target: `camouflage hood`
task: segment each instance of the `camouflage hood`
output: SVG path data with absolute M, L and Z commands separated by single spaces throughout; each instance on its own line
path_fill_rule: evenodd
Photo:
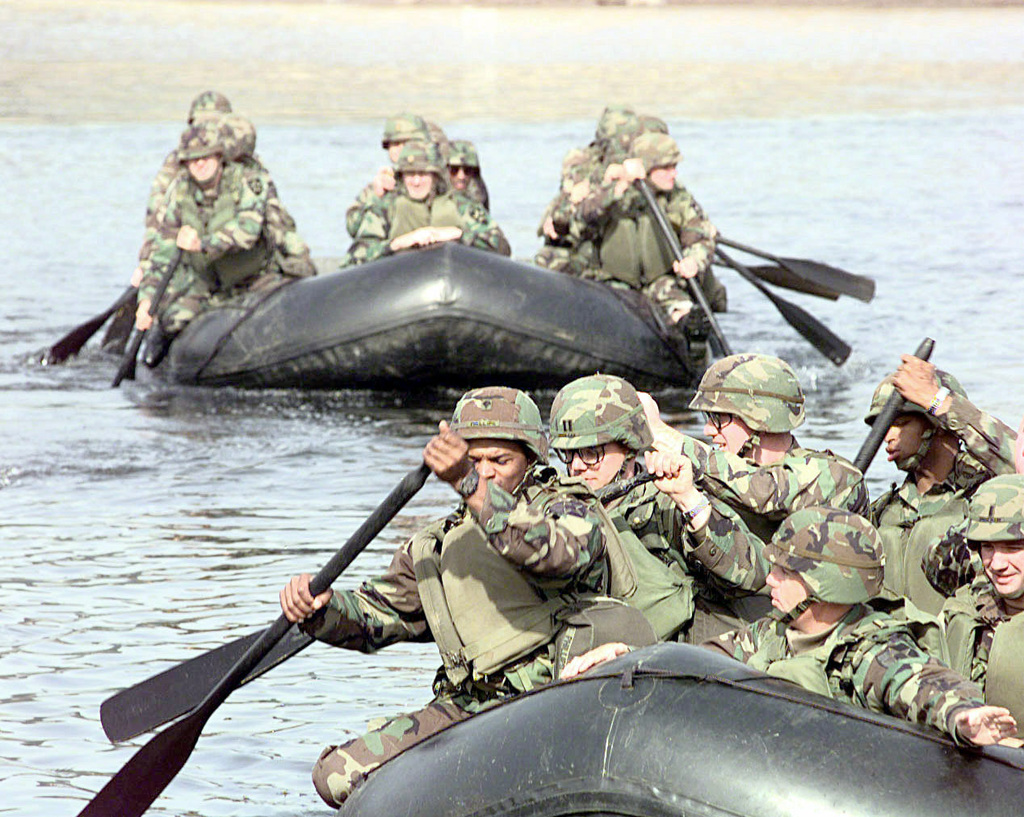
M 608 375 L 594 375 L 576 379 L 561 389 L 553 400 L 550 417 L 550 446 L 560 449 L 579 449 L 615 441 L 635 452 L 645 451 L 653 444 L 653 436 L 634 387 L 622 378 Z
M 884 561 L 882 541 L 877 531 L 867 519 L 851 512 L 827 507 L 810 507 L 796 512 L 787 517 L 765 548 L 765 556 L 771 563 L 798 574 L 807 587 L 812 600 L 842 604 L 853 604 L 865 601 L 881 591 Z
M 538 407 L 528 394 L 520 390 L 504 387 L 486 387 L 467 392 L 456 405 L 450 427 L 466 439 L 488 439 L 511 440 L 522 443 L 543 464 L 547 464 L 547 442 Z
M 793 368 L 779 358 L 758 354 L 737 354 L 720 359 L 707 369 L 689 406 L 693 411 L 722 412 L 740 417 L 753 430 L 773 433 L 790 432 L 804 421 L 804 395 Z

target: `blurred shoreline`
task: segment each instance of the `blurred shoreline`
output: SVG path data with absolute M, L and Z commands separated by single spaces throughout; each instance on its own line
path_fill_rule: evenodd
M 257 123 L 373 122 L 397 110 L 414 109 L 441 120 L 546 121 L 593 119 L 608 102 L 625 102 L 666 117 L 701 120 L 891 114 L 935 110 L 1024 107 L 1024 0 L 1009 3 L 929 2 L 738 2 L 606 4 L 587 0 L 466 2 L 459 0 L 374 0 L 357 4 L 308 0 L 8 0 L 0 5 L 0 23 L 6 42 L 0 56 L 0 123 L 93 124 L 180 120 L 192 97 L 210 87 L 224 92 Z

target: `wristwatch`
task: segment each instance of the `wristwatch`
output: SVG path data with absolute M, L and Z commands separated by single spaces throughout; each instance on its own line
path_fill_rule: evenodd
M 465 499 L 473 495 L 477 490 L 479 483 L 479 475 L 475 467 L 466 474 L 456 487 L 457 493 Z

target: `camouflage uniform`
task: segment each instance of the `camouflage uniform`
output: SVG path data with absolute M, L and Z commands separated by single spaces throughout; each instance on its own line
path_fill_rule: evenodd
M 579 220 L 577 212 L 580 197 L 585 197 L 592 188 L 602 183 L 607 165 L 626 159 L 628 145 L 642 130 L 640 119 L 633 110 L 623 106 L 607 106 L 600 117 L 593 141 L 587 147 L 570 150 L 562 160 L 560 189 L 546 209 L 537 232 L 545 244 L 534 257 L 534 264 L 551 270 L 581 276 L 598 266 L 596 251 L 591 239 L 583 234 L 584 223 Z M 543 227 L 550 216 L 559 238 L 553 239 L 544 232 Z
M 759 433 L 790 433 L 804 421 L 804 395 L 794 371 L 782 359 L 756 354 L 738 354 L 717 360 L 705 373 L 689 406 L 696 411 L 723 413 L 738 416 L 754 431 L 750 441 L 738 455 L 718 449 L 684 435 L 681 450 L 693 462 L 695 486 L 729 507 L 761 542 L 768 541 L 783 519 L 801 508 L 825 504 L 863 514 L 868 510 L 868 496 L 861 472 L 834 452 L 805 449 L 794 438 L 790 449 L 776 462 L 760 465 L 744 456 L 757 443 Z M 723 606 L 718 599 L 708 598 L 701 629 L 705 633 L 721 632 L 767 612 L 767 599 L 763 596 L 756 602 L 748 598 L 746 608 Z M 754 553 L 730 566 L 724 577 L 747 590 L 761 589 L 768 568 L 762 553 Z M 721 554 L 735 553 L 728 529 L 723 533 L 709 525 L 702 547 Z
M 429 526 L 397 550 L 386 573 L 353 591 L 336 591 L 328 605 L 300 626 L 318 639 L 343 648 L 371 652 L 399 641 L 431 641 L 438 637 L 428 624 L 424 578 L 418 560 L 424 541 L 442 557 L 470 527 L 533 588 L 536 606 L 568 603 L 570 599 L 605 593 L 610 580 L 605 541 L 610 532 L 593 496 L 568 484 L 546 465 L 546 447 L 538 409 L 524 393 L 510 389 L 480 389 L 466 394 L 456 408 L 451 427 L 469 439 L 515 439 L 531 451 L 537 462 L 513 494 L 490 482 L 481 515 L 474 521 L 463 503 L 454 514 Z M 384 726 L 338 747 L 327 747 L 316 764 L 313 777 L 318 791 L 328 804 L 339 806 L 356 784 L 387 759 L 437 731 L 487 707 L 552 680 L 555 663 L 554 642 L 547 642 L 485 674 L 477 673 L 475 662 L 460 663 L 442 650 L 444 664 L 434 680 L 434 700 L 424 710 L 387 721 Z
M 272 179 L 259 162 L 251 157 L 243 161 L 223 161 L 221 175 L 212 197 L 207 196 L 184 167 L 173 181 L 161 206 L 157 238 L 139 290 L 139 300 L 153 297 L 160 279 L 177 253 L 176 236 L 183 224 L 191 224 L 199 234 L 203 248 L 197 253 L 183 253 L 159 309 L 161 331 L 174 335 L 202 311 L 249 292 L 264 294 L 293 278 L 316 274 L 307 246 L 295 230 L 295 223 L 281 205 Z M 191 158 L 224 153 L 225 123 L 212 119 L 184 131 L 178 160 L 184 163 Z
M 740 516 L 719 499 L 710 499 L 710 519 L 698 529 L 674 501 L 649 482 L 635 486 L 622 497 L 607 504 L 609 514 L 624 542 L 636 546 L 630 553 L 637 567 L 639 586 L 636 596 L 627 600 L 647 615 L 659 637 L 691 640 L 695 593 L 725 605 L 763 587 L 768 564 L 761 554 L 763 543 L 750 532 Z M 550 421 L 551 447 L 571 462 L 574 451 L 617 441 L 631 452 L 609 487 L 622 483 L 632 466 L 635 475 L 646 473 L 640 454 L 650 448 L 653 438 L 634 387 L 620 377 L 593 374 L 565 385 L 553 400 Z
M 617 181 L 611 180 L 595 186 L 590 195 L 582 200 L 577 207 L 577 215 L 596 248 L 599 267 L 591 272 L 598 279 L 641 290 L 669 313 L 691 301 L 685 280 L 675 274 L 671 267 L 675 257 L 663 237 L 641 193 L 630 184 L 621 194 L 616 191 Z M 697 280 L 714 312 L 725 312 L 727 303 L 725 287 L 715 278 L 711 264 L 713 259 L 717 232 L 691 194 L 677 180 L 674 189 L 666 191 L 650 186 L 659 205 L 679 238 L 684 258 L 696 262 Z M 631 148 L 632 155 L 641 159 L 647 172 L 660 167 L 673 167 L 682 159 L 677 145 L 669 135 L 660 133 L 644 133 L 637 138 Z
M 372 261 L 391 253 L 390 241 L 419 227 L 432 226 L 456 226 L 462 230 L 461 243 L 507 256 L 512 253 L 503 232 L 484 207 L 458 191 L 449 189 L 446 166 L 434 143 L 410 142 L 404 145 L 395 168 L 397 186 L 372 205 L 361 220 L 353 242 L 339 264 L 342 268 Z M 402 176 L 406 171 L 431 171 L 435 177 L 435 187 L 425 201 L 415 201 L 407 195 Z
M 481 205 L 489 211 L 489 196 L 487 188 L 481 174 L 481 168 L 478 153 L 473 143 L 465 140 L 452 140 L 450 144 L 450 153 L 447 164 L 450 171 L 455 168 L 464 168 L 467 175 L 467 186 L 462 192 L 467 196 Z
M 1024 615 L 1008 606 L 983 570 L 972 583 L 957 590 L 954 596 L 946 600 L 941 612 L 950 652 L 951 666 L 984 689 L 986 703 L 1007 707 L 1018 721 L 1024 720 L 1024 655 L 1020 647 L 1024 636 Z M 1024 547 L 1024 476 L 1015 474 L 999 476 L 981 485 L 970 501 L 966 534 L 969 547 L 976 552 L 984 542 L 997 542 Z
M 139 265 L 148 265 L 158 231 L 159 211 L 171 183 L 181 170 L 178 148 L 168 154 L 152 183 L 147 203 L 144 223 L 145 231 L 143 243 L 139 253 Z M 223 95 L 213 91 L 207 91 L 200 94 L 192 101 L 187 120 L 187 125 L 193 125 L 208 119 L 215 119 L 232 112 L 230 102 Z
M 947 372 L 935 371 L 941 386 L 950 390 L 951 398 L 950 410 L 940 415 L 931 415 L 925 408 L 905 401 L 901 414 L 916 414 L 927 418 L 931 424 L 918 451 L 906 461 L 895 464 L 908 475 L 900 486 L 894 483 L 888 491 L 872 503 L 869 517 L 879 530 L 886 547 L 886 568 L 885 591 L 891 597 L 908 596 L 918 607 L 937 614 L 946 596 L 950 595 L 962 584 L 967 584 L 980 567 L 979 563 L 972 564 L 969 550 L 957 546 L 957 534 L 965 525 L 967 504 L 971 495 L 981 483 L 995 475 L 1014 472 L 1013 453 L 1015 434 L 1005 424 L 974 406 L 957 380 Z M 917 489 L 915 470 L 932 443 L 935 431 L 945 431 L 954 435 L 962 445 L 949 475 L 922 495 Z M 876 389 L 865 422 L 871 425 L 893 392 L 893 375 L 888 375 Z
M 705 645 L 776 677 L 787 679 L 819 694 L 857 706 L 938 729 L 958 740 L 953 718 L 963 710 L 982 705 L 980 689 L 942 663 L 920 644 L 914 634 L 925 622 L 916 622 L 884 600 L 873 598 L 881 586 L 883 557 L 880 538 L 867 520 L 849 512 L 820 507 L 800 510 L 781 525 L 767 549 L 771 562 L 797 574 L 810 593 L 808 599 L 786 614 L 769 616 Z M 819 634 L 806 634 L 789 626 L 806 608 L 818 602 L 849 605 L 849 610 L 834 626 Z M 941 651 L 941 639 L 933 642 Z
M 430 133 L 426 122 L 421 116 L 406 112 L 386 119 L 381 146 L 386 150 L 393 144 L 403 144 L 410 141 L 431 141 Z M 380 198 L 375 192 L 371 181 L 358 195 L 355 201 L 346 211 L 346 228 L 350 236 L 355 238 L 364 216 L 375 207 L 379 207 Z

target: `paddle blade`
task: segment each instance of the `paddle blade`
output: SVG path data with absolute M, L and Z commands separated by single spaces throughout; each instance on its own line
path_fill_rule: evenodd
M 112 696 L 100 704 L 101 727 L 111 742 L 120 742 L 154 729 L 189 712 L 199 705 L 265 631 L 260 630 L 170 668 Z M 238 685 L 245 685 L 307 647 L 314 639 L 293 627 Z
M 853 297 L 865 302 L 870 302 L 874 297 L 876 285 L 874 280 L 866 276 L 856 275 L 824 263 L 806 259 L 780 258 L 780 263 L 789 268 L 794 274 L 823 287 L 839 293 Z
M 819 284 L 796 275 L 785 268 L 773 265 L 758 265 L 747 268 L 761 280 L 767 283 L 794 291 L 805 293 L 835 301 L 839 298 L 840 293 Z
M 213 707 L 205 707 L 157 735 L 141 748 L 77 816 L 79 817 L 141 817 L 183 767 L 191 754 L 206 722 L 216 707 L 216 703 Z
M 792 326 L 821 353 L 837 366 L 842 366 L 848 358 L 851 352 L 851 347 L 823 324 L 797 305 L 774 296 L 772 299 L 784 319 Z
M 130 286 L 108 309 L 72 330 L 50 347 L 44 357 L 45 364 L 59 364 L 78 353 L 81 349 L 103 324 L 131 298 L 133 298 L 136 290 Z

